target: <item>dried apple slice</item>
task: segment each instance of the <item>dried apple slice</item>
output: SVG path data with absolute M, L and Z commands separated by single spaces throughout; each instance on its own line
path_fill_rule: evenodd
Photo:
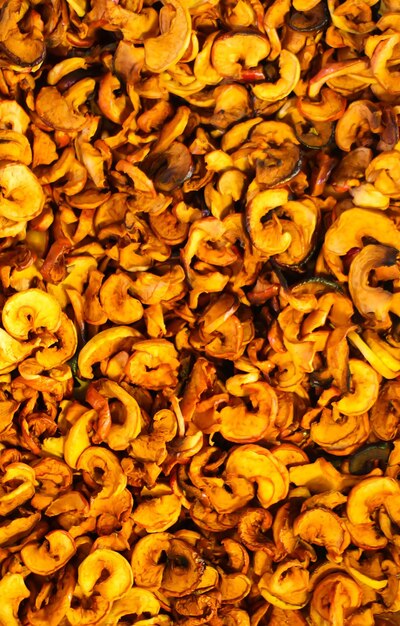
M 2 161 L 0 164 L 0 184 L 1 188 L 0 201 L 0 216 L 9 220 L 20 222 L 30 220 L 38 216 L 44 207 L 45 197 L 43 190 L 37 178 L 26 165 L 17 163 Z
M 343 266 L 342 261 L 338 257 L 346 255 L 350 249 L 363 247 L 363 237 L 371 237 L 383 244 L 400 250 L 400 234 L 393 221 L 388 217 L 380 212 L 376 212 L 365 209 L 354 208 L 350 208 L 344 211 L 328 230 L 325 235 L 325 239 L 323 247 L 324 257 L 331 269 L 340 280 L 347 280 L 347 276 L 343 272 Z
M 226 464 L 226 469 L 227 475 L 233 475 L 244 478 L 250 482 L 257 484 L 257 497 L 263 507 L 268 507 L 286 497 L 288 491 L 289 481 L 289 476 L 287 468 L 268 450 L 257 445 L 251 444 L 247 444 L 239 447 L 233 450 L 230 454 Z
M 168 0 L 168 5 L 172 5 L 175 10 L 175 14 L 172 20 L 168 31 L 156 37 L 149 37 L 144 40 L 145 62 L 147 69 L 153 72 L 160 73 L 168 69 L 177 63 L 184 55 L 189 44 L 192 30 L 191 17 L 186 5 L 176 0 Z
M 246 209 L 247 219 L 247 226 L 251 240 L 254 246 L 267 257 L 284 252 L 289 246 L 292 240 L 290 233 L 284 232 L 278 220 L 272 214 L 270 221 L 265 221 L 266 216 L 271 213 L 275 209 L 286 203 L 288 199 L 288 192 L 284 189 L 278 189 L 274 190 L 266 190 L 259 193 L 251 200 Z
M 18 132 L 11 130 L 0 130 L 0 161 L 6 160 L 9 161 L 14 161 L 28 165 L 32 162 L 32 151 L 28 140 L 26 136 Z
M 143 308 L 139 300 L 128 295 L 133 286 L 133 282 L 127 274 L 123 273 L 111 275 L 102 285 L 100 291 L 100 301 L 103 308 L 109 319 L 116 324 L 131 324 L 141 319 L 143 312 Z
M 374 48 L 371 58 L 371 68 L 375 76 L 388 93 L 398 94 L 400 92 L 399 79 L 400 75 L 398 71 L 390 71 L 388 67 L 389 64 L 395 54 L 396 48 L 400 42 L 400 33 L 395 33 L 388 35 L 382 35 L 380 40 Z M 367 48 L 367 54 L 370 52 Z
M 374 133 L 378 133 L 382 131 L 381 112 L 377 104 L 367 100 L 356 100 L 355 102 L 351 102 L 337 123 L 335 131 L 335 137 L 336 143 L 340 149 L 349 152 L 359 133 L 361 138 L 365 132 L 365 128 L 369 128 Z
M 288 50 L 284 49 L 280 52 L 279 61 L 279 66 L 280 78 L 274 83 L 262 83 L 258 85 L 252 86 L 252 90 L 255 96 L 261 100 L 269 102 L 275 102 L 281 100 L 290 94 L 295 88 L 300 78 L 300 64 L 297 56 Z
M 284 141 L 278 145 L 269 145 L 265 148 L 257 148 L 251 155 L 250 162 L 255 165 L 256 173 L 256 181 L 266 187 L 275 187 L 291 180 L 300 170 L 302 162 L 300 148 L 294 143 L 290 141 Z
M 45 542 L 41 545 L 37 542 L 29 542 L 22 547 L 21 552 L 21 558 L 30 571 L 42 576 L 47 576 L 62 568 L 72 557 L 76 551 L 76 546 L 74 540 L 68 532 L 61 530 L 53 530 L 45 535 Z
M 103 378 L 98 380 L 90 385 L 86 395 L 86 399 L 98 413 L 100 422 L 101 417 L 104 419 L 106 431 L 104 437 L 111 449 L 116 450 L 125 450 L 139 434 L 142 426 L 141 411 L 136 399 L 127 391 L 114 381 Z M 65 443 L 66 447 L 70 436 L 71 430 Z M 101 415 L 103 411 L 106 415 Z
M 278 400 L 275 392 L 271 386 L 264 382 L 255 382 L 242 385 L 239 393 L 235 394 L 241 397 L 249 398 L 253 409 L 249 411 L 245 401 L 235 400 L 224 407 L 218 413 L 221 422 L 220 431 L 223 437 L 229 441 L 241 443 L 248 443 L 260 440 L 267 435 L 268 431 L 273 432 L 278 410 Z
M 238 527 L 238 533 L 241 540 L 247 548 L 253 551 L 257 551 L 260 550 L 269 553 L 274 553 L 275 547 L 270 539 L 266 535 L 266 533 L 272 525 L 273 517 L 266 509 L 259 509 L 249 508 L 241 515 Z
M 269 602 L 278 608 L 295 610 L 301 608 L 306 605 L 309 599 L 309 572 L 305 566 L 298 560 L 293 559 L 279 564 L 277 568 L 274 572 L 268 572 L 263 575 L 258 583 L 258 588 L 262 596 Z
M 91 486 L 102 487 L 96 497 L 101 498 L 107 498 L 111 495 L 117 495 L 123 492 L 127 484 L 127 477 L 123 471 L 117 456 L 107 449 L 99 446 L 91 446 L 82 452 L 77 462 L 77 469 L 86 475 L 86 479 Z
M 386 290 L 379 286 L 375 287 L 370 286 L 369 281 L 369 276 L 372 271 L 382 267 L 394 266 L 398 258 L 398 250 L 387 246 L 377 245 L 370 244 L 364 247 L 355 257 L 350 267 L 349 276 L 349 289 L 354 303 L 358 310 L 366 317 L 373 315 L 379 322 L 388 323 L 389 310 L 400 314 L 400 300 L 398 295 Z
M 80 587 L 85 595 L 90 596 L 95 591 L 101 595 L 105 600 L 113 602 L 124 596 L 132 586 L 133 582 L 133 577 L 132 570 L 127 560 L 119 553 L 110 549 L 105 548 L 95 550 L 88 555 L 80 564 L 78 570 L 78 582 Z M 103 580 L 104 572 L 107 572 L 107 577 Z
M 80 374 L 82 378 L 93 379 L 93 365 L 107 359 L 112 355 L 123 350 L 130 350 L 134 343 L 141 335 L 138 331 L 128 326 L 120 326 L 107 329 L 97 334 L 85 344 L 78 356 L 78 365 Z
M 377 156 L 371 161 L 366 170 L 365 175 L 367 182 L 374 184 L 375 188 L 383 194 L 395 198 L 400 198 L 400 184 L 399 180 L 400 176 L 400 152 L 397 150 L 387 150 Z
M 8 298 L 3 308 L 2 315 L 2 321 L 5 328 L 14 338 L 21 340 L 28 340 L 30 332 L 37 332 L 41 329 L 46 329 L 51 332 L 57 331 L 60 326 L 62 313 L 60 305 L 55 297 L 39 289 L 29 289 L 15 294 Z
M 170 533 L 162 532 L 145 536 L 136 543 L 132 555 L 132 568 L 136 585 L 155 591 L 159 589 L 168 597 L 180 597 L 188 595 L 195 589 L 200 580 L 206 564 L 193 547 L 183 540 L 174 538 Z M 161 558 L 164 554 L 165 558 L 163 563 Z
M 33 606 L 29 606 L 27 612 L 27 618 L 32 626 L 57 626 L 64 617 L 71 603 L 75 586 L 75 578 L 74 569 L 69 563 L 63 571 L 57 577 L 53 592 L 42 599 L 38 597 L 38 602 Z
M 81 588 L 77 583 L 73 592 L 69 607 L 66 612 L 66 616 L 71 626 L 90 626 L 94 623 L 99 624 L 101 619 L 106 617 L 111 610 L 112 603 L 104 598 L 99 594 L 93 594 L 89 596 L 85 595 Z
M 85 117 L 79 113 L 76 113 L 73 108 L 61 94 L 56 87 L 46 86 L 41 89 L 35 101 L 36 111 L 45 124 L 56 130 L 71 132 L 81 130 L 85 123 Z
M 400 493 L 400 489 L 397 481 L 392 478 L 386 476 L 384 477 L 371 477 L 363 480 L 353 487 L 349 494 L 347 502 L 347 515 L 350 522 L 355 525 L 369 524 L 373 524 L 372 514 L 381 506 L 385 506 L 388 500 L 394 497 L 398 499 Z
M 179 498 L 174 494 L 166 494 L 152 499 L 143 501 L 137 506 L 132 515 L 132 519 L 140 526 L 144 528 L 149 533 L 165 531 L 176 523 L 179 518 L 181 510 L 181 504 Z
M 306 511 L 296 518 L 293 527 L 295 535 L 299 535 L 304 541 L 325 547 L 328 553 L 329 557 L 338 562 L 342 561 L 342 555 L 344 551 L 350 544 L 350 536 L 343 521 L 332 511 L 321 508 L 317 508 Z
M 313 102 L 304 97 L 298 98 L 297 105 L 301 114 L 306 118 L 312 121 L 319 122 L 333 121 L 341 118 L 346 108 L 347 103 L 346 98 L 329 88 L 322 88 L 320 93 L 321 97 L 321 102 Z
M 2 328 L 0 328 L 0 374 L 8 373 L 15 369 L 19 363 L 32 353 L 39 341 L 22 343 L 15 339 Z
M 341 456 L 348 455 L 355 451 L 367 440 L 370 433 L 370 426 L 367 412 L 355 415 L 342 416 L 335 406 L 332 411 L 326 408 L 322 410 L 322 414 L 318 421 L 314 421 L 311 425 L 310 432 L 311 439 L 329 453 L 334 455 Z
M 317 583 L 314 589 L 310 605 L 310 613 L 312 621 L 320 626 L 329 626 L 330 624 L 339 623 L 343 624 L 348 617 L 362 605 L 362 588 L 349 576 L 340 572 L 336 572 L 327 575 Z
M 30 591 L 26 585 L 22 574 L 18 573 L 6 572 L 0 581 L 0 596 L 2 600 L 0 607 L 0 621 L 4 624 L 8 624 L 8 626 L 19 626 L 20 622 L 18 618 L 19 610 L 19 606 L 21 602 L 30 596 Z
M 382 387 L 377 401 L 371 410 L 371 424 L 372 430 L 379 439 L 386 441 L 392 440 L 396 437 L 400 423 L 400 381 L 388 382 Z
M 153 593 L 146 589 L 136 587 L 132 587 L 123 597 L 113 602 L 111 611 L 107 615 L 99 624 L 101 626 L 106 626 L 110 624 L 120 624 L 123 617 L 136 615 L 136 623 L 140 626 L 146 626 L 146 621 L 149 626 L 153 625 L 169 626 L 169 622 L 163 623 L 163 615 L 155 618 L 159 613 L 161 606 L 159 601 Z M 145 614 L 147 619 L 142 620 L 139 618 Z M 167 620 L 170 619 L 166 616 Z
M 36 482 L 34 470 L 25 464 L 16 462 L 8 465 L 4 474 L 0 482 L 2 491 L 4 491 L 0 496 L 0 515 L 5 516 L 31 498 L 35 493 L 35 486 Z M 15 485 L 14 489 L 11 485 Z
M 260 61 L 268 56 L 270 49 L 270 45 L 268 39 L 260 33 L 249 31 L 241 32 L 229 32 L 218 37 L 214 42 L 212 48 L 211 58 L 213 66 L 221 77 L 228 77 L 237 80 L 253 80 L 253 74 L 256 74 L 256 70 L 251 68 L 257 68 Z M 258 70 L 261 80 L 264 76 L 262 72 Z M 243 65 L 239 62 L 243 60 Z
M 346 395 L 334 404 L 338 410 L 346 415 L 360 415 L 368 411 L 375 403 L 378 397 L 379 391 L 379 378 L 373 367 L 358 359 L 349 359 L 349 365 L 351 380 L 351 385 L 352 391 Z
M 168 597 L 180 597 L 188 595 L 199 583 L 205 568 L 205 563 L 196 550 L 187 542 L 180 539 L 172 538 L 166 553 L 167 559 L 167 563 L 164 568 L 161 586 L 161 591 Z
M 134 346 L 135 352 L 130 358 L 126 366 L 126 373 L 128 380 L 136 384 L 139 384 L 149 389 L 159 389 L 170 386 L 172 387 L 177 384 L 177 372 L 179 365 L 176 349 L 172 343 L 165 339 L 137 341 Z
M 35 355 L 37 362 L 47 369 L 58 367 L 73 357 L 76 351 L 77 345 L 77 334 L 75 326 L 71 319 L 62 311 L 60 325 L 54 333 L 57 342 L 57 346 L 41 349 Z
M 46 47 L 42 30 L 40 28 L 40 21 L 31 18 L 31 16 L 28 12 L 30 6 L 15 0 L 8 0 L 2 6 L 0 16 L 0 24 L 1 40 L 0 47 L 3 53 L 7 56 L 10 63 L 19 68 L 27 68 L 38 69 L 45 57 L 46 51 Z

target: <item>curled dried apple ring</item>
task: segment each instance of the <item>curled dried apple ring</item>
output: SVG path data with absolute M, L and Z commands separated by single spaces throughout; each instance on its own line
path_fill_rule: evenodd
M 6 300 L 2 313 L 2 321 L 5 328 L 14 338 L 21 340 L 28 340 L 30 332 L 38 332 L 42 329 L 46 329 L 51 332 L 57 331 L 60 326 L 62 317 L 62 313 L 60 305 L 54 296 L 39 289 L 28 289 L 28 290 L 16 293 Z
M 368 283 L 368 277 L 372 271 L 382 267 L 395 266 L 398 256 L 398 251 L 388 246 L 381 246 L 371 244 L 364 247 L 354 259 L 351 265 L 349 273 L 349 288 L 353 301 L 360 312 L 364 315 L 374 314 L 376 318 L 379 322 L 387 322 L 389 311 L 397 312 L 400 308 L 399 296 L 383 289 L 382 287 L 371 287 Z
M 261 550 L 271 554 L 274 550 L 274 547 L 271 541 L 267 538 L 265 534 L 272 525 L 273 520 L 271 514 L 266 509 L 255 509 L 249 508 L 241 515 L 238 527 L 238 532 L 241 540 L 247 548 L 253 551 Z
M 77 334 L 75 326 L 71 319 L 62 311 L 60 325 L 54 333 L 55 337 L 57 341 L 57 345 L 39 350 L 35 355 L 37 362 L 48 369 L 52 369 L 61 365 L 73 357 L 76 351 L 77 345 Z
M 338 410 L 346 415 L 359 415 L 364 413 L 372 407 L 378 398 L 379 388 L 379 377 L 373 368 L 369 365 L 358 359 L 349 359 L 349 366 L 351 378 L 352 392 L 347 394 L 338 401 L 334 403 Z
M 355 102 L 351 102 L 337 123 L 335 131 L 335 140 L 340 149 L 349 152 L 354 142 L 357 141 L 358 135 L 363 136 L 366 127 L 375 133 L 379 133 L 382 128 L 381 113 L 376 103 L 366 100 L 356 100 Z
M 91 385 L 88 389 L 86 399 L 98 413 L 100 418 L 100 412 L 104 409 L 107 415 L 104 419 L 107 423 L 105 426 L 105 439 L 112 450 L 125 450 L 129 445 L 138 435 L 141 429 L 141 415 L 140 408 L 135 398 L 130 395 L 126 390 L 114 381 L 106 379 L 101 379 Z M 91 395 L 92 388 L 95 392 L 95 399 Z
M 170 533 L 155 533 L 142 538 L 137 543 L 132 554 L 132 568 L 136 585 L 155 591 L 159 589 L 168 597 L 180 597 L 189 595 L 196 587 L 205 568 L 205 563 L 193 547 L 185 541 L 175 538 Z M 167 557 L 167 563 L 158 563 L 163 551 Z
M 127 560 L 122 555 L 115 551 L 105 548 L 95 550 L 91 553 L 83 560 L 78 569 L 78 582 L 80 587 L 85 595 L 90 596 L 94 590 L 98 593 L 106 600 L 111 602 L 117 600 L 125 595 L 133 585 L 133 577 L 132 570 Z M 102 582 L 101 578 L 104 571 L 109 575 Z
M 294 522 L 293 529 L 295 534 L 300 536 L 304 540 L 310 543 L 324 546 L 332 559 L 338 562 L 342 561 L 342 555 L 350 543 L 350 536 L 342 519 L 332 511 L 321 508 L 316 508 L 303 512 Z
M 0 164 L 0 183 L 1 187 L 0 208 L 0 216 L 4 218 L 18 222 L 23 222 L 37 217 L 41 212 L 45 203 L 45 196 L 42 188 L 37 178 L 26 165 L 19 163 L 15 163 L 3 161 Z
M 229 441 L 233 441 L 239 443 L 248 443 L 259 440 L 272 434 L 276 428 L 275 423 L 278 412 L 278 399 L 274 389 L 264 382 L 254 382 L 241 385 L 240 388 L 234 394 L 237 398 L 230 402 L 218 412 L 219 418 L 221 423 L 220 430 L 221 434 Z M 240 399 L 241 397 L 249 399 L 252 406 L 252 410 L 248 409 L 246 401 Z M 228 378 L 227 384 L 233 380 Z
M 35 493 L 35 486 L 36 482 L 34 470 L 24 463 L 12 463 L 7 466 L 6 471 L 2 477 L 0 483 L 0 514 L 4 516 L 25 502 L 32 498 Z M 12 484 L 16 485 L 14 488 L 9 489 Z
M 93 378 L 93 365 L 110 357 L 114 354 L 123 350 L 130 350 L 136 339 L 142 336 L 138 331 L 127 326 L 119 326 L 107 329 L 99 333 L 86 343 L 78 355 L 78 365 L 81 376 L 89 379 Z
M 85 594 L 79 585 L 76 585 L 73 591 L 71 603 L 66 612 L 67 620 L 74 626 L 89 626 L 95 622 L 100 622 L 111 610 L 112 603 L 99 594 L 94 594 L 89 596 Z
M 277 569 L 273 572 L 268 572 L 263 575 L 258 584 L 259 591 L 264 598 L 273 605 L 279 608 L 295 610 L 303 607 L 309 601 L 309 573 L 306 567 L 298 560 L 289 560 L 278 565 Z
M 18 573 L 7 572 L 0 581 L 0 593 L 3 600 L 0 610 L 0 619 L 11 626 L 18 626 L 18 616 L 19 606 L 21 602 L 30 596 L 30 591 L 26 585 L 22 574 Z
M 300 64 L 296 56 L 288 50 L 283 49 L 280 54 L 279 59 L 279 68 L 280 76 L 276 83 L 269 84 L 267 83 L 262 83 L 251 88 L 255 96 L 261 100 L 271 102 L 276 102 L 277 100 L 281 100 L 290 94 L 295 88 L 300 78 Z
M 335 455 L 341 456 L 350 454 L 355 451 L 367 440 L 370 433 L 370 425 L 367 412 L 355 415 L 353 414 L 343 417 L 335 406 L 332 411 L 326 408 L 322 410 L 321 417 L 316 421 L 311 424 L 310 435 L 313 441 L 329 453 Z
M 341 119 L 346 109 L 347 102 L 345 98 L 331 89 L 325 87 L 321 89 L 320 95 L 321 97 L 321 102 L 313 102 L 305 98 L 298 98 L 297 103 L 298 108 L 304 117 L 312 121 L 319 122 L 339 120 Z
M 162 615 L 158 616 L 161 606 L 159 601 L 153 593 L 147 589 L 136 587 L 132 587 L 122 598 L 118 599 L 113 602 L 111 610 L 100 624 L 106 624 L 106 621 L 117 624 L 124 617 L 128 615 L 133 615 L 140 616 L 146 613 L 146 619 L 142 622 L 144 626 L 146 621 L 150 626 L 152 622 L 156 626 L 157 620 L 160 626 L 169 626 L 169 617 Z
M 383 214 L 358 208 L 350 208 L 342 213 L 329 229 L 327 230 L 323 247 L 324 257 L 330 268 L 340 280 L 347 280 L 347 276 L 343 272 L 343 265 L 342 261 L 339 257 L 346 255 L 351 249 L 363 247 L 363 237 L 372 237 L 385 246 L 392 247 L 396 249 L 400 249 L 400 235 L 394 223 L 390 218 Z
M 347 618 L 361 606 L 362 600 L 362 591 L 359 585 L 349 576 L 340 572 L 329 574 L 316 584 L 313 593 L 310 605 L 310 614 L 314 622 L 323 626 L 327 626 L 340 619 L 343 624 L 343 618 Z M 326 600 L 330 597 L 330 601 Z
M 257 67 L 262 59 L 268 56 L 270 49 L 270 45 L 268 39 L 261 34 L 251 31 L 244 31 L 242 32 L 232 32 L 224 34 L 216 38 L 213 44 L 212 49 L 211 58 L 213 66 L 221 77 L 227 77 L 239 80 L 251 80 L 257 77 Z M 264 77 L 262 72 L 258 70 L 259 75 L 261 79 Z M 243 65 L 244 66 L 238 61 L 243 60 Z
M 84 472 L 87 480 L 92 486 L 101 487 L 97 496 L 99 498 L 108 498 L 111 494 L 117 495 L 125 489 L 127 482 L 127 478 L 122 469 L 117 456 L 108 449 L 97 446 L 92 446 L 85 449 L 80 455 L 76 465 L 77 469 Z
M 100 301 L 103 309 L 111 321 L 117 324 L 131 324 L 141 319 L 143 312 L 143 308 L 139 300 L 128 295 L 133 286 L 133 282 L 127 274 L 123 273 L 111 275 L 103 284 L 100 289 Z
M 45 124 L 57 130 L 64 131 L 73 131 L 80 130 L 83 126 L 85 122 L 84 116 L 74 111 L 72 107 L 60 93 L 56 87 L 48 86 L 41 89 L 36 99 L 36 111 Z
M 232 451 L 229 456 L 226 465 L 226 473 L 234 475 L 244 478 L 252 483 L 256 483 L 257 487 L 257 497 L 263 507 L 267 507 L 283 499 L 288 492 L 289 480 L 288 470 L 272 453 L 258 445 L 249 444 L 237 448 Z
M 377 401 L 371 410 L 371 427 L 374 433 L 381 439 L 388 441 L 395 438 L 398 430 L 400 414 L 399 415 L 400 388 L 400 384 L 397 380 L 392 382 L 388 382 L 382 387 Z
M 155 340 L 138 341 L 134 344 L 134 353 L 130 358 L 125 369 L 128 380 L 136 384 L 139 384 L 150 389 L 158 389 L 170 386 L 175 386 L 177 382 L 177 372 L 179 365 L 176 349 L 172 343 L 163 339 Z
M 366 170 L 365 175 L 367 182 L 372 183 L 377 190 L 383 194 L 395 198 L 400 198 L 400 186 L 399 182 L 400 164 L 400 152 L 396 150 L 388 150 L 378 155 L 371 161 Z
M 136 524 L 145 529 L 149 533 L 165 531 L 172 526 L 178 521 L 181 511 L 181 504 L 179 498 L 174 494 L 167 494 L 141 502 L 134 510 L 132 517 Z
M 29 542 L 25 544 L 21 551 L 21 557 L 26 566 L 33 572 L 39 575 L 45 576 L 49 575 L 62 568 L 72 557 L 76 551 L 75 542 L 68 532 L 60 530 L 54 530 L 45 535 L 45 542 L 41 545 L 36 542 Z
M 272 215 L 270 220 L 265 221 L 265 218 L 275 209 L 286 203 L 288 199 L 288 192 L 282 189 L 261 191 L 251 200 L 246 209 L 247 217 L 247 225 L 253 245 L 262 253 L 267 257 L 284 252 L 289 247 L 292 238 L 289 232 L 284 232 L 280 224 L 279 220 Z
M 15 161 L 28 166 L 32 160 L 32 151 L 28 140 L 24 134 L 11 130 L 0 130 L 0 161 L 6 160 L 9 161 Z
M 190 41 L 191 31 L 191 18 L 186 6 L 177 0 L 169 0 L 169 4 L 175 9 L 175 14 L 171 21 L 169 30 L 158 37 L 149 37 L 144 40 L 145 58 L 145 62 L 148 69 L 153 72 L 162 72 L 174 65 L 182 58 Z
M 371 58 L 371 68 L 375 76 L 383 87 L 390 93 L 398 94 L 399 90 L 398 80 L 399 78 L 399 73 L 395 71 L 391 72 L 388 67 L 396 48 L 400 42 L 400 34 L 397 33 L 387 35 L 385 34 L 378 38 L 378 41 L 374 41 L 372 45 L 373 49 L 371 56 L 370 50 L 367 49 L 367 53 Z

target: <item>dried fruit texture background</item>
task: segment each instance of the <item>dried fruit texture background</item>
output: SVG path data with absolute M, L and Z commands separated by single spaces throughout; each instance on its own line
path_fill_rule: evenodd
M 368 626 L 391 623 L 400 606 L 400 265 L 400 141 L 400 4 L 398 0 L 161 0 L 1 0 L 0 13 L 0 626 L 201 626 Z

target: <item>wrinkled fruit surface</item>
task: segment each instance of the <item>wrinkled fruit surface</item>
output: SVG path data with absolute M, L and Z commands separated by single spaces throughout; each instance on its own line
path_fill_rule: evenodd
M 0 626 L 308 626 L 368 626 L 396 623 L 400 608 L 400 3 L 396 0 L 2 0 L 0 16 Z

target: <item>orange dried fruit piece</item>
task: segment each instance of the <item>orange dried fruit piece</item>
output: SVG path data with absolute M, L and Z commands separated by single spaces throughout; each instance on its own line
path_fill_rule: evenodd
M 66 531 L 60 530 L 53 530 L 45 535 L 45 542 L 41 545 L 37 542 L 29 542 L 25 544 L 21 550 L 21 558 L 30 571 L 42 576 L 47 576 L 62 568 L 72 557 L 76 551 L 76 546 L 73 538 Z
M 5 328 L 15 339 L 24 340 L 28 340 L 30 332 L 39 333 L 43 328 L 51 332 L 56 332 L 60 326 L 62 318 L 62 313 L 60 305 L 56 298 L 48 293 L 39 289 L 30 289 L 13 294 L 8 298 L 3 308 L 2 315 L 2 321 Z
M 173 344 L 167 340 L 163 339 L 151 339 L 135 342 L 134 347 L 134 352 L 127 364 L 125 369 L 127 379 L 132 383 L 141 385 L 146 388 L 151 389 L 160 389 L 166 387 L 174 387 L 177 383 L 177 373 L 179 365 L 178 354 Z
M 215 39 L 212 47 L 211 56 L 212 65 L 221 77 L 228 77 L 237 80 L 251 80 L 257 77 L 257 73 L 262 79 L 264 76 L 262 71 L 257 67 L 262 59 L 264 59 L 268 56 L 270 49 L 270 45 L 268 39 L 260 33 L 245 30 L 238 32 L 230 32 L 220 35 Z M 243 65 L 239 62 L 243 60 Z
M 184 3 L 179 2 L 179 0 L 168 0 L 168 5 L 175 11 L 170 21 L 169 29 L 162 34 L 156 37 L 149 37 L 144 39 L 145 63 L 148 70 L 159 73 L 168 69 L 179 61 L 185 53 L 190 40 L 192 26 L 190 14 Z
M 38 216 L 44 208 L 45 200 L 45 194 L 37 178 L 27 166 L 21 163 L 15 163 L 3 161 L 0 164 L 0 183 L 1 187 L 0 208 L 0 216 L 9 220 L 17 222 L 22 222 L 30 220 Z
M 295 610 L 300 609 L 307 604 L 310 595 L 309 584 L 309 573 L 305 565 L 298 560 L 294 559 L 279 564 L 275 571 L 271 572 L 267 572 L 263 575 L 258 583 L 258 588 L 262 596 L 273 605 L 279 608 Z
M 99 594 L 107 601 L 112 602 L 124 596 L 132 586 L 133 582 L 133 577 L 132 570 L 126 558 L 119 553 L 113 550 L 105 548 L 100 548 L 90 553 L 81 563 L 78 568 L 78 583 L 84 594 L 89 596 L 95 592 Z M 102 575 L 104 571 L 108 572 L 105 580 L 102 580 Z
M 287 468 L 268 450 L 257 445 L 249 444 L 238 447 L 231 452 L 226 463 L 226 471 L 228 475 L 244 478 L 251 483 L 256 483 L 257 487 L 257 497 L 262 506 L 266 508 L 285 498 L 287 494 L 289 486 L 289 476 Z

